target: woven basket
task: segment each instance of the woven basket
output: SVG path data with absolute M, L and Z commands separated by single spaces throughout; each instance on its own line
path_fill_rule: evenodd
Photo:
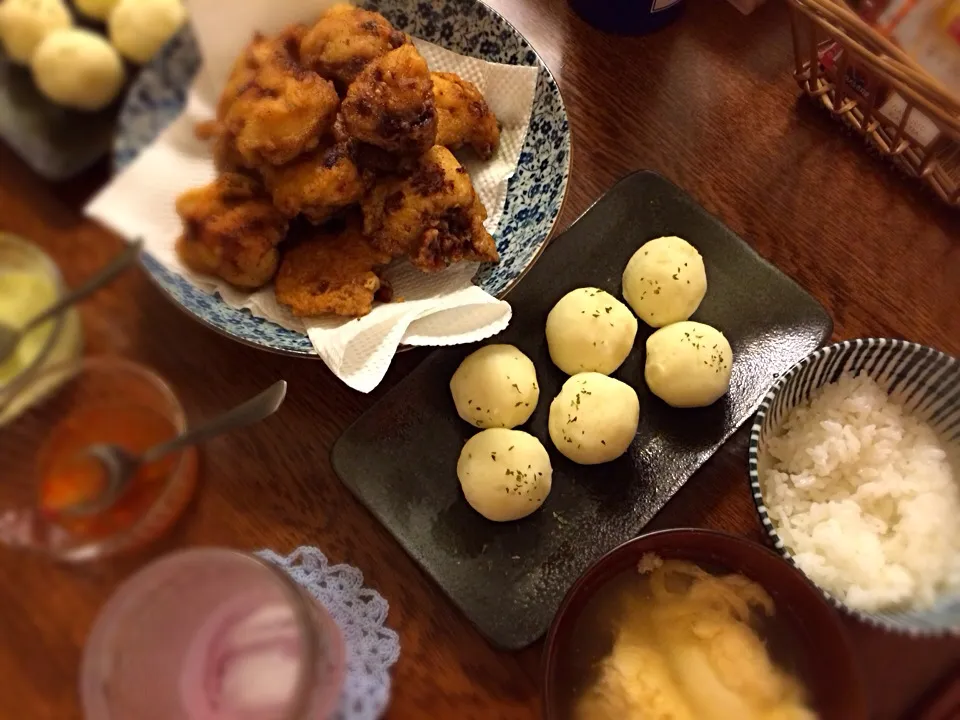
M 831 0 L 789 0 L 796 63 L 795 78 L 804 92 L 861 135 L 881 154 L 888 157 L 904 172 L 923 181 L 951 206 L 960 207 L 960 99 L 927 74 L 917 63 L 848 8 Z

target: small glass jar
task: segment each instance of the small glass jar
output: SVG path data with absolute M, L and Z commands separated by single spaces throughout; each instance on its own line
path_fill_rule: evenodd
M 37 400 L 41 387 L 31 383 L 31 379 L 45 368 L 80 357 L 82 350 L 82 330 L 79 314 L 76 308 L 71 308 L 33 330 L 20 343 L 16 352 L 30 356 L 26 362 L 18 362 L 19 358 L 10 358 L 0 366 L 0 428 Z M 62 296 L 65 288 L 59 269 L 49 256 L 36 245 L 13 235 L 0 232 L 0 322 L 17 326 L 26 322 Z M 22 296 L 18 297 L 19 289 L 25 289 L 22 281 L 32 279 L 36 282 L 27 284 L 43 293 L 49 288 L 49 298 L 42 298 L 36 307 Z M 16 370 L 11 374 L 11 364 Z M 30 391 L 23 391 L 30 384 Z
M 197 473 L 197 452 L 193 448 L 173 454 L 139 470 L 115 505 L 94 516 L 74 517 L 60 510 L 69 503 L 71 495 L 83 490 L 70 470 L 91 444 L 113 443 L 136 455 L 187 430 L 187 421 L 179 400 L 164 380 L 150 369 L 119 358 L 106 357 L 78 359 L 42 369 L 20 390 L 33 399 L 0 434 L 0 545 L 36 550 L 70 562 L 94 560 L 141 547 L 159 536 L 177 520 L 193 495 Z
M 345 674 L 345 649 L 342 633 L 324 607 L 280 569 L 252 555 L 226 549 L 205 548 L 180 551 L 153 562 L 124 583 L 101 610 L 84 649 L 80 673 L 80 695 L 86 720 L 326 720 L 337 708 Z

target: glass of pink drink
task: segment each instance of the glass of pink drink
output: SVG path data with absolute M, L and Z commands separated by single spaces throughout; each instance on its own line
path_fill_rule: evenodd
M 345 648 L 341 632 L 325 609 L 280 569 L 254 556 L 226 549 L 190 549 L 163 557 L 127 580 L 107 602 L 96 621 L 83 653 L 80 677 L 81 700 L 86 720 L 325 720 L 337 707 L 345 671 Z

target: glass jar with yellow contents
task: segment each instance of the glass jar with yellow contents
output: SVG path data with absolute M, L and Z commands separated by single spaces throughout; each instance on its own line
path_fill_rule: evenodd
M 36 328 L 23 337 L 12 354 L 0 362 L 0 428 L 53 388 L 29 381 L 46 367 L 79 357 L 82 349 L 82 329 L 77 309 L 70 309 Z M 38 246 L 13 235 L 0 232 L 0 323 L 16 328 L 22 327 L 30 320 L 59 299 L 64 292 L 64 283 L 56 264 Z

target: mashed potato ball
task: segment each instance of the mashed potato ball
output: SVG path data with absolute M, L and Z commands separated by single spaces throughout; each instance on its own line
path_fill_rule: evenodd
M 31 63 L 34 80 L 38 88 L 53 101 L 66 106 L 82 110 L 94 111 L 105 107 L 116 97 L 122 87 L 124 76 L 123 64 L 116 50 L 100 35 L 84 29 L 64 29 L 50 33 L 37 49 Z
M 546 337 L 551 358 L 558 368 L 569 375 L 587 371 L 609 374 L 616 370 L 625 360 L 633 346 L 638 326 L 637 320 L 626 306 L 610 294 L 598 288 L 587 287 L 573 290 L 560 299 L 550 312 L 546 324 Z
M 72 27 L 72 16 L 63 0 L 3 0 L 0 4 L 0 39 L 6 52 L 13 61 L 24 65 L 29 64 L 36 49 L 44 38 L 52 31 Z
M 500 522 L 515 520 L 529 515 L 541 506 L 551 490 L 552 470 L 548 454 L 540 441 L 526 432 L 499 428 L 491 428 L 478 433 L 465 444 L 458 460 L 457 473 L 464 494 L 470 506 L 489 520 Z
M 147 63 L 177 31 L 186 19 L 186 12 L 181 0 L 119 0 L 109 17 L 108 26 L 110 40 L 122 55 L 133 62 L 140 64 Z
M 599 373 L 589 372 L 572 376 L 563 385 L 560 392 L 551 404 L 548 424 L 550 437 L 560 452 L 574 462 L 587 465 L 603 463 L 616 459 L 628 449 L 636 434 L 639 420 L 639 400 L 634 388 L 618 380 Z
M 646 341 L 645 379 L 649 388 L 653 393 L 672 406 L 680 408 L 709 406 L 729 390 L 732 364 L 732 350 L 730 344 L 721 332 L 708 325 L 686 320 L 655 331 Z
M 464 420 L 474 426 L 484 428 L 513 428 L 526 422 L 535 409 L 539 398 L 539 391 L 534 363 L 513 345 L 493 344 L 481 348 L 464 359 L 452 377 L 450 383 L 451 393 L 459 415 Z
M 75 0 L 75 4 L 78 10 L 84 15 L 90 18 L 101 21 L 106 21 L 114 7 L 118 4 L 118 0 Z
M 662 237 L 647 242 L 632 256 L 624 271 L 622 279 L 623 296 L 639 318 L 652 327 L 661 327 L 677 322 L 686 320 L 696 311 L 706 293 L 707 283 L 703 259 L 694 247 L 680 237 Z

